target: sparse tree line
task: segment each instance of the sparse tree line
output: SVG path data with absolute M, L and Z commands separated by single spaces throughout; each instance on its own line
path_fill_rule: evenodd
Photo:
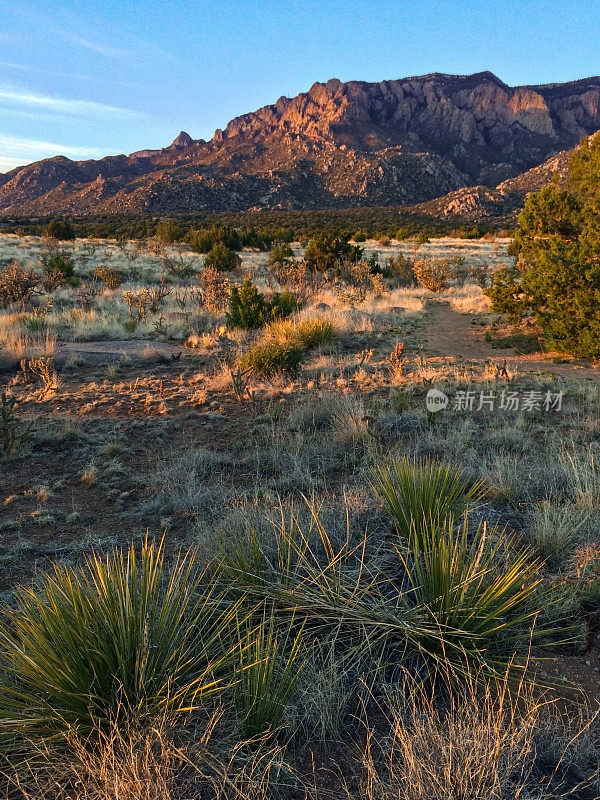
M 399 240 L 418 239 L 422 242 L 432 237 L 449 235 L 464 239 L 479 238 L 485 235 L 506 233 L 506 223 L 483 223 L 469 225 L 410 214 L 395 206 L 340 210 L 330 209 L 307 211 L 278 210 L 251 212 L 214 213 L 201 216 L 194 215 L 152 216 L 147 215 L 129 216 L 125 215 L 95 216 L 77 218 L 15 219 L 0 218 L 0 233 L 16 233 L 24 235 L 42 235 L 49 225 L 70 227 L 74 235 L 80 238 L 144 239 L 159 236 L 171 241 L 189 241 L 196 237 L 201 246 L 211 237 L 210 231 L 216 228 L 228 228 L 236 231 L 244 246 L 266 249 L 275 241 L 305 241 L 320 233 L 358 242 L 385 237 Z M 51 233 L 56 238 L 69 238 Z

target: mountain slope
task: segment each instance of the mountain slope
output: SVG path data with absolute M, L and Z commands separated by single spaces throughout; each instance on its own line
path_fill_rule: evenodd
M 488 71 L 469 76 L 430 75 L 378 83 L 327 81 L 294 98 L 281 97 L 276 103 L 234 119 L 209 141 L 194 140 L 183 131 L 169 147 L 77 163 L 61 156 L 16 169 L 0 177 L 0 213 L 11 215 L 69 213 L 177 212 L 243 210 L 258 207 L 310 208 L 415 204 L 475 184 L 493 188 L 572 146 L 583 136 L 600 129 L 600 78 L 589 78 L 569 83 L 538 86 L 509 87 Z
M 563 181 L 567 176 L 569 160 L 576 147 L 559 152 L 539 165 L 499 184 L 494 189 L 481 185 L 461 188 L 433 200 L 413 205 L 411 209 L 418 214 L 443 219 L 453 218 L 466 222 L 483 222 L 491 220 L 504 220 L 511 223 L 516 221 L 517 213 L 522 209 L 527 193 L 537 191 L 551 182 L 555 174 Z

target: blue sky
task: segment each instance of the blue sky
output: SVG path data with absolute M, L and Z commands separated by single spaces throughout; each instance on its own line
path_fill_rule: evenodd
M 332 78 L 377 81 L 436 71 L 463 74 L 489 69 L 510 85 L 571 80 L 599 73 L 600 12 L 597 0 L 571 2 L 516 0 L 392 2 L 388 0 L 319 0 L 220 0 L 216 2 L 82 0 L 69 2 L 0 0 L 0 171 L 59 153 L 78 159 L 166 146 L 183 128 L 195 138 L 208 138 L 234 116 L 308 89 L 315 82 Z

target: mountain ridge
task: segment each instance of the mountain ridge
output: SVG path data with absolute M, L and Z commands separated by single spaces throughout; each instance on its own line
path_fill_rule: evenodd
M 478 187 L 491 191 L 569 149 L 583 137 L 600 129 L 600 77 L 594 76 L 570 82 L 510 87 L 489 71 L 463 76 L 436 73 L 374 83 L 331 79 L 291 98 L 282 96 L 276 102 L 233 119 L 207 142 L 182 131 L 168 147 L 83 161 L 57 156 L 0 174 L 0 213 L 6 215 L 238 211 L 267 208 L 303 209 L 428 204 L 450 193 Z M 497 190 L 506 197 L 512 192 L 505 187 Z

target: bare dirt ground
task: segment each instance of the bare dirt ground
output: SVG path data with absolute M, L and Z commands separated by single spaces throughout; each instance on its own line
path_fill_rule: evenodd
M 56 344 L 55 359 L 58 365 L 68 360 L 69 356 L 83 359 L 90 364 L 97 363 L 108 363 L 119 362 L 125 359 L 146 358 L 148 354 L 169 356 L 176 355 L 182 351 L 182 347 L 180 343 L 144 340 L 133 340 L 113 340 L 74 342 L 64 341 Z
M 440 356 L 458 362 L 469 362 L 501 364 L 506 360 L 507 369 L 513 374 L 523 374 L 531 371 L 551 372 L 566 378 L 585 378 L 600 379 L 600 368 L 589 359 L 577 359 L 571 358 L 565 363 L 553 363 L 560 354 L 553 352 L 519 354 L 513 349 L 495 349 L 484 338 L 484 328 L 475 326 L 474 314 L 457 312 L 447 302 L 431 300 L 426 304 L 428 314 L 427 325 L 423 332 L 426 355 Z

